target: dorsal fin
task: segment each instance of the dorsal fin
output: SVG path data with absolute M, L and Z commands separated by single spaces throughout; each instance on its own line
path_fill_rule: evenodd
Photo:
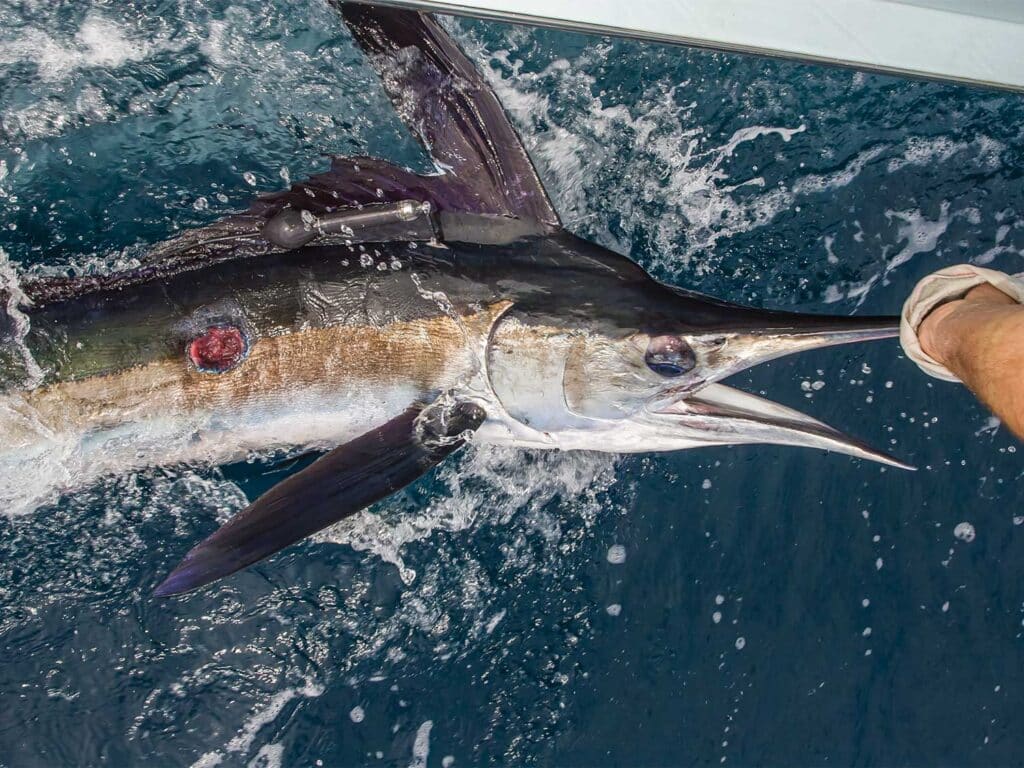
M 462 241 L 490 243 L 496 240 L 484 232 L 474 232 L 474 225 L 487 229 L 486 216 L 511 217 L 523 220 L 524 227 L 500 230 L 498 239 L 511 236 L 507 233 L 554 233 L 560 229 L 560 221 L 519 138 L 490 87 L 453 40 L 430 15 L 388 7 L 376 7 L 332 0 L 377 72 L 401 119 L 434 159 L 439 173 L 424 176 L 382 160 L 368 157 L 335 157 L 330 170 L 293 185 L 291 189 L 262 196 L 247 211 L 182 234 L 153 248 L 135 269 L 115 274 L 27 279 L 24 293 L 38 306 L 100 290 L 118 288 L 152 279 L 161 279 L 221 261 L 262 255 L 278 249 L 261 235 L 265 222 L 288 207 L 320 215 L 346 208 L 410 200 L 430 203 L 434 212 L 484 214 L 484 218 L 460 230 Z
M 435 19 L 426 14 L 389 7 L 377 7 L 352 3 L 339 3 L 346 24 L 376 70 L 401 119 L 424 146 L 443 173 L 438 180 L 451 189 L 448 193 L 466 212 L 507 215 L 536 220 L 552 231 L 560 226 L 559 219 L 516 132 L 484 78 Z
M 456 181 L 446 175 L 420 175 L 380 159 L 368 157 L 333 157 L 330 171 L 312 176 L 308 179 L 297 183 L 287 190 L 262 195 L 251 205 L 249 213 L 267 219 L 287 207 L 309 211 L 317 216 L 344 208 L 412 200 L 431 203 L 435 210 L 476 211 L 475 198 Z

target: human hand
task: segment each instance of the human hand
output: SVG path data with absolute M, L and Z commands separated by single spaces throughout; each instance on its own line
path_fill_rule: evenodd
M 963 298 L 942 304 L 929 313 L 917 329 L 922 351 L 953 372 L 1020 437 L 1024 437 L 1024 306 L 989 283 L 973 287 Z

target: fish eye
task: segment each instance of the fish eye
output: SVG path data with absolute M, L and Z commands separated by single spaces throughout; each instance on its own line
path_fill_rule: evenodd
M 664 377 L 678 377 L 692 370 L 696 365 L 696 356 L 691 346 L 681 338 L 674 336 L 658 336 L 650 339 L 645 356 L 645 362 L 652 371 Z

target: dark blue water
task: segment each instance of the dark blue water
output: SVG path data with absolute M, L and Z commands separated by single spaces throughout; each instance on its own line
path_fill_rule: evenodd
M 659 765 L 1021 765 L 1024 753 L 1024 521 L 1019 443 L 960 388 L 924 378 L 892 342 L 788 358 L 740 376 L 736 384 L 802 409 L 921 467 L 913 474 L 803 449 L 760 447 L 627 457 L 474 449 L 349 524 L 184 600 L 154 601 L 150 591 L 193 543 L 290 469 L 253 464 L 214 470 L 178 468 L 111 479 L 36 512 L 0 520 L 0 765 L 103 765 Z M 637 259 L 658 277 L 734 300 L 775 307 L 846 314 L 896 312 L 917 279 L 940 266 L 969 260 L 1014 271 L 1024 270 L 1024 100 L 1018 96 L 721 54 L 481 23 L 458 23 L 457 36 L 489 75 L 519 128 L 568 227 Z M 0 3 L 0 247 L 21 271 L 114 269 L 151 244 L 245 206 L 252 196 L 325 167 L 324 153 L 374 154 L 419 167 L 426 165 L 332 10 L 319 2 L 92 2 L 75 4 Z

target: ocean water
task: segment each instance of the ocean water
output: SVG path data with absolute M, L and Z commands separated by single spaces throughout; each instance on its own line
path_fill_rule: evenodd
M 962 389 L 923 377 L 892 341 L 783 359 L 737 377 L 735 384 L 799 408 L 921 467 L 911 474 L 836 455 L 762 446 L 625 457 L 470 449 L 404 492 L 339 527 L 196 595 L 155 601 L 151 590 L 194 542 L 295 467 L 248 464 L 217 469 L 175 468 L 113 478 L 29 514 L 0 518 L 0 765 L 319 766 L 1020 765 L 1024 751 L 1024 514 L 1020 444 Z M 450 21 L 453 32 L 488 76 L 520 131 L 568 228 L 636 259 L 657 277 L 733 300 L 780 308 L 836 313 L 895 313 L 918 278 L 943 265 L 967 262 L 1024 270 L 1024 97 L 704 51 L 478 22 Z M 0 274 L 113 270 L 164 238 L 246 206 L 252 197 L 324 168 L 327 154 L 374 154 L 414 167 L 428 167 L 334 12 L 320 0 L 48 3 L 4 0 L 0 10 Z

